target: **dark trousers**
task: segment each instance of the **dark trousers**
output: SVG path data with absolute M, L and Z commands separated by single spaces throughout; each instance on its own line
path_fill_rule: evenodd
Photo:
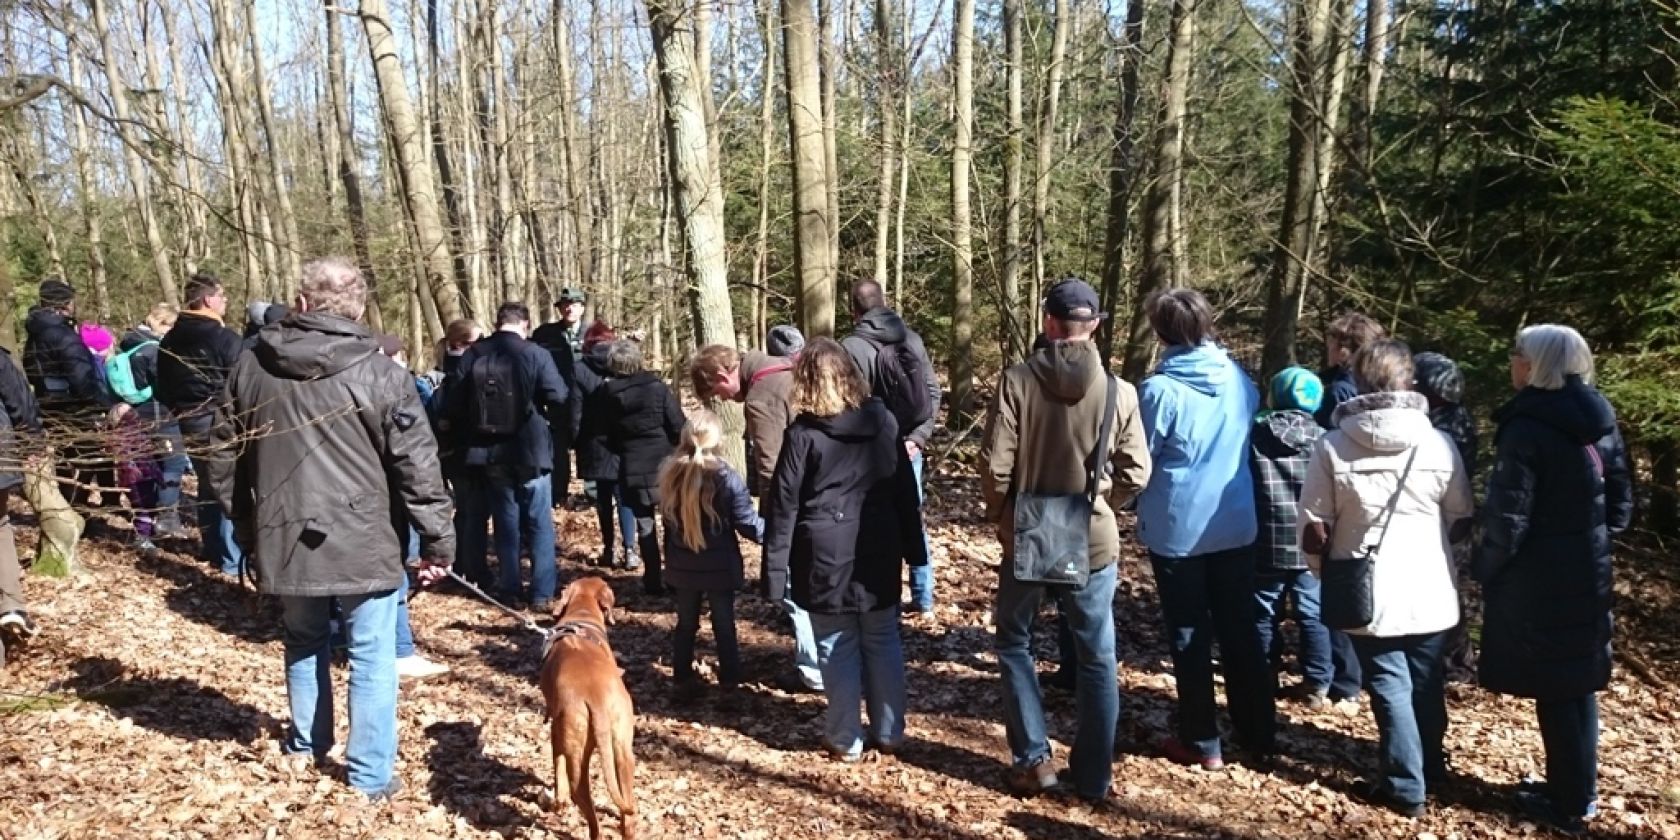
M 1537 700 L 1536 707 L 1546 758 L 1546 789 L 1554 807 L 1560 814 L 1568 816 L 1585 816 L 1596 799 L 1597 757 L 1599 733 L 1599 718 L 1596 694 L 1589 694 L 1583 697 L 1557 700 Z
M 734 592 L 726 589 L 705 591 L 679 588 L 674 591 L 677 615 L 677 622 L 673 640 L 673 676 L 679 682 L 693 680 L 694 651 L 703 599 L 710 608 L 712 629 L 719 660 L 719 681 L 723 684 L 737 684 L 742 677 L 734 614 Z
M 661 551 L 657 534 L 655 517 L 657 505 L 650 491 L 626 488 L 622 491 L 624 503 L 630 510 L 635 522 L 638 552 L 643 562 L 643 590 L 650 593 L 663 592 Z
M 1382 783 L 1395 798 L 1410 804 L 1424 803 L 1429 780 L 1443 780 L 1446 771 L 1442 744 L 1447 725 L 1442 663 L 1446 636 L 1445 632 L 1394 637 L 1353 636 L 1352 640 L 1368 683 L 1373 713 L 1378 725 Z
M 1178 740 L 1207 758 L 1222 754 L 1216 716 L 1212 645 L 1217 637 L 1226 681 L 1229 711 L 1236 733 L 1245 748 L 1265 753 L 1272 750 L 1276 727 L 1275 708 L 1276 679 L 1267 661 L 1256 626 L 1254 551 L 1251 547 L 1182 558 L 1151 557 L 1174 665 L 1178 697 Z
M 1330 629 L 1330 647 L 1333 675 L 1328 692 L 1328 697 L 1334 701 L 1357 698 L 1360 694 L 1364 680 L 1360 660 L 1349 635 L 1343 631 Z

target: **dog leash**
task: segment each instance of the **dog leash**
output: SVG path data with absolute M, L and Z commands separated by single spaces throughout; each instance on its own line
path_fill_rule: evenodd
M 453 568 L 445 567 L 448 576 L 466 588 L 486 602 L 519 621 L 524 628 L 543 636 L 547 639 L 550 635 L 550 631 L 539 626 L 531 619 L 521 612 L 505 605 L 491 597 L 475 584 L 458 574 Z

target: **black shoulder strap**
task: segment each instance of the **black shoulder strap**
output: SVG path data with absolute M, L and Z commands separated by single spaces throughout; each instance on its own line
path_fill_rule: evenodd
M 1087 462 L 1087 483 L 1086 494 L 1089 500 L 1094 503 L 1096 498 L 1104 461 L 1103 455 L 1109 448 L 1109 441 L 1116 412 L 1115 403 L 1117 392 L 1117 381 L 1111 373 L 1104 376 L 1107 381 L 1102 420 L 1097 441 Z
M 1420 446 L 1414 445 L 1392 496 L 1385 510 L 1385 520 L 1375 545 L 1369 547 L 1367 552 L 1373 555 L 1380 551 L 1394 517 L 1407 480 L 1412 471 Z

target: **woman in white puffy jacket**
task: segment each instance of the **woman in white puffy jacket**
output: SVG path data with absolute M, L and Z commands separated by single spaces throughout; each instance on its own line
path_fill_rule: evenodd
M 1412 351 L 1400 341 L 1384 340 L 1368 344 L 1350 363 L 1361 395 L 1336 408 L 1333 429 L 1316 444 L 1307 472 L 1300 505 L 1302 546 L 1317 574 L 1350 568 L 1337 563 L 1371 554 L 1370 621 L 1362 626 L 1341 626 L 1350 634 L 1362 666 L 1380 734 L 1381 774 L 1367 794 L 1374 801 L 1407 816 L 1422 816 L 1428 782 L 1440 783 L 1445 773 L 1442 742 L 1447 724 L 1443 680 L 1444 642 L 1459 616 L 1449 542 L 1467 537 L 1474 505 L 1469 478 L 1452 439 L 1432 427 L 1426 398 L 1412 391 Z M 1336 587 L 1333 574 L 1327 578 L 1323 596 L 1327 623 L 1338 607 L 1360 616 L 1359 599 Z

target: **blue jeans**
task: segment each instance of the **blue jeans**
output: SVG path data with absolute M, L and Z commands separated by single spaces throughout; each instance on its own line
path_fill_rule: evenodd
M 409 594 L 410 590 L 407 572 L 403 576 L 402 583 L 398 590 L 398 604 L 395 623 L 395 657 L 400 659 L 415 655 L 415 647 L 410 620 Z
M 1247 749 L 1265 753 L 1272 750 L 1276 731 L 1275 704 L 1276 681 L 1265 656 L 1255 621 L 1254 551 L 1251 547 L 1182 558 L 1168 558 L 1150 554 L 1172 654 L 1178 698 L 1178 741 L 1207 758 L 1222 756 L 1216 713 L 1212 645 L 1217 637 L 1227 685 L 1228 709 L 1238 738 Z
M 593 482 L 594 492 L 593 498 L 603 545 L 603 553 L 608 560 L 612 559 L 615 545 L 614 520 L 616 514 L 618 530 L 617 534 L 625 547 L 629 548 L 635 544 L 635 518 L 628 505 L 624 504 L 619 483 L 615 480 L 600 480 Z
M 159 424 L 156 434 L 156 444 L 162 471 L 162 480 L 156 503 L 160 515 L 176 513 L 182 493 L 181 479 L 189 469 L 189 460 L 179 424 L 174 421 Z
M 1316 692 L 1327 692 L 1333 676 L 1328 628 L 1321 621 L 1321 585 L 1318 577 L 1307 570 L 1262 570 L 1256 576 L 1255 599 L 1258 612 L 1256 619 L 1262 650 L 1271 652 L 1274 642 L 1274 628 L 1285 594 L 1293 591 L 1295 598 L 1295 615 L 1299 631 L 1300 645 L 1299 658 L 1306 686 Z
M 1379 730 L 1380 774 L 1383 786 L 1398 800 L 1410 804 L 1424 803 L 1427 787 L 1426 779 L 1445 779 L 1445 765 L 1442 743 L 1447 726 L 1443 673 L 1445 631 L 1427 634 L 1393 637 L 1351 636 L 1370 692 L 1373 711 Z
M 910 588 L 912 605 L 922 611 L 931 611 L 934 600 L 934 578 L 931 548 L 924 527 L 923 532 L 924 547 L 928 562 L 922 566 L 909 565 Z M 918 493 L 918 503 L 926 502 L 923 487 L 924 452 L 918 451 L 911 461 Z
M 554 597 L 558 575 L 555 557 L 555 539 L 552 515 L 552 489 L 550 473 L 543 473 L 527 478 L 506 469 L 493 466 L 470 468 L 456 481 L 458 545 L 457 566 L 465 566 L 464 574 L 488 577 L 486 519 L 494 519 L 494 542 L 500 570 L 498 589 L 503 596 L 519 597 L 524 591 L 521 572 L 521 545 L 528 549 L 532 560 L 531 602 L 548 601 Z
M 823 690 L 824 681 L 819 662 L 818 648 L 810 615 L 800 607 L 788 596 L 783 599 L 782 605 L 792 622 L 795 646 L 795 663 L 799 678 L 807 688 L 818 691 Z
M 907 701 L 904 661 L 899 628 L 899 606 L 856 614 L 810 613 L 827 702 L 824 741 L 828 749 L 847 756 L 859 756 L 865 745 L 865 734 L 860 715 L 860 704 L 867 704 L 869 721 L 868 743 L 890 749 L 900 746 L 904 739 L 904 717 Z
M 719 681 L 725 684 L 735 684 L 741 681 L 741 668 L 734 613 L 735 592 L 727 589 L 706 591 L 689 589 L 675 589 L 677 620 L 673 641 L 673 676 L 679 682 L 693 679 L 694 651 L 703 599 L 710 608 L 712 629 L 719 660 Z
M 1365 682 L 1360 661 L 1349 634 L 1341 630 L 1329 629 L 1332 670 L 1333 674 L 1328 693 L 1329 699 L 1337 701 L 1358 697 Z
M 1077 794 L 1093 798 L 1105 795 L 1111 782 L 1114 740 L 1120 709 L 1112 602 L 1116 583 L 1116 564 L 1094 571 L 1083 588 L 1053 587 L 1017 582 L 1007 564 L 1001 569 L 995 611 L 996 630 L 995 645 L 1002 677 L 1006 734 L 1014 768 L 1028 768 L 1052 758 L 1031 645 L 1032 625 L 1042 598 L 1047 595 L 1056 599 L 1060 613 L 1067 618 L 1078 660 L 1076 703 L 1078 725 L 1069 762 Z
M 1583 816 L 1592 813 L 1596 797 L 1597 758 L 1599 734 L 1599 716 L 1596 694 L 1589 694 L 1583 697 L 1564 699 L 1540 699 L 1535 702 L 1546 756 L 1546 791 L 1556 811 L 1563 816 Z
M 396 720 L 397 686 L 394 631 L 400 597 L 396 589 L 377 593 L 335 597 L 342 608 L 349 641 L 350 678 L 349 685 L 350 728 L 346 754 L 349 784 L 366 794 L 383 792 L 391 781 L 397 745 Z M 311 753 L 321 761 L 333 745 L 333 712 L 329 626 L 333 597 L 282 596 L 285 656 L 291 723 L 283 748 L 289 753 Z
M 208 486 L 209 464 L 203 457 L 192 456 L 191 465 L 200 482 L 196 510 L 201 539 L 202 559 L 217 567 L 223 574 L 237 578 L 240 574 L 245 557 L 235 538 L 233 523 L 226 515 Z M 208 414 L 199 414 L 180 419 L 181 432 L 190 450 L 203 452 L 209 444 L 208 436 L 212 420 Z

